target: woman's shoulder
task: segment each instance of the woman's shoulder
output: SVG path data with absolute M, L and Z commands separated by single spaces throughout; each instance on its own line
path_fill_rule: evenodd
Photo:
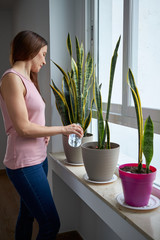
M 11 71 L 7 71 L 7 73 L 3 75 L 3 76 L 0 83 L 0 91 L 3 98 L 4 98 L 5 94 L 7 94 L 9 96 L 17 96 L 22 93 L 25 94 L 25 89 L 24 85 L 21 80 L 20 82 L 20 77 L 18 75 L 14 74 L 15 73 Z
M 10 68 L 11 69 L 6 70 L 3 74 L 1 78 L 1 80 L 2 82 L 2 79 L 7 78 L 9 78 L 14 77 L 12 78 L 16 77 L 16 75 L 14 69 Z
M 7 72 L 6 70 L 2 76 L 0 85 L 3 86 L 1 85 L 9 87 L 9 86 L 12 87 L 10 86 L 14 87 L 13 86 L 23 85 L 21 80 L 20 82 L 19 79 L 20 81 L 20 76 L 17 75 L 13 69 L 8 69 Z
M 7 74 L 11 73 L 15 73 L 14 69 L 12 68 L 8 69 L 3 73 L 3 74 L 1 78 L 2 78 Z
M 9 70 L 5 71 L 1 78 L 1 81 L 5 79 L 16 79 L 18 77 L 17 74 L 16 75 L 13 69 L 7 69 Z

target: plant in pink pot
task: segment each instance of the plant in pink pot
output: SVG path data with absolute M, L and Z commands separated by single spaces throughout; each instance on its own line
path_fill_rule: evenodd
M 119 166 L 119 175 L 121 179 L 123 190 L 125 203 L 131 206 L 136 207 L 142 207 L 147 205 L 149 201 L 152 189 L 153 182 L 156 176 L 156 168 L 150 165 L 153 155 L 153 138 L 154 132 L 153 127 L 153 123 L 149 115 L 143 127 L 143 117 L 140 96 L 137 87 L 135 83 L 134 77 L 131 70 L 129 68 L 127 79 L 133 98 L 136 112 L 138 129 L 138 163 L 123 164 Z M 145 158 L 145 164 L 143 164 L 142 160 L 143 154 Z

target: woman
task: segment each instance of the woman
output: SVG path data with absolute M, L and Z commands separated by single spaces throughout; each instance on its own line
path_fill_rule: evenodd
M 34 32 L 28 31 L 22 31 L 16 35 L 12 42 L 10 59 L 12 68 L 8 70 L 4 73 L 0 82 L 0 101 L 7 137 L 7 145 L 4 163 L 8 176 L 14 185 L 20 196 L 20 210 L 16 226 L 15 237 L 16 240 L 31 240 L 32 232 L 32 224 L 35 217 L 39 224 L 39 232 L 36 240 L 51 240 L 55 239 L 60 226 L 59 218 L 53 200 L 47 179 L 48 164 L 47 161 L 46 148 L 48 144 L 50 136 L 61 134 L 70 135 L 68 134 L 74 133 L 81 137 L 83 136 L 83 131 L 81 127 L 74 124 L 66 126 L 45 126 L 45 104 L 39 92 L 39 87 L 37 79 L 37 75 L 43 65 L 46 64 L 45 58 L 47 53 L 47 44 L 46 40 Z

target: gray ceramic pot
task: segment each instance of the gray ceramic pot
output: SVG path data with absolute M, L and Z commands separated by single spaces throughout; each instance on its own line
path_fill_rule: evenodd
M 68 137 L 64 135 L 62 135 L 63 146 L 65 155 L 66 155 L 66 161 L 71 164 L 74 165 L 82 165 L 83 163 L 82 153 L 81 146 L 77 147 L 71 147 L 68 143 Z M 93 140 L 93 134 L 87 133 L 87 136 L 83 137 L 82 140 L 82 144 L 88 142 L 92 142 Z
M 111 143 L 111 149 L 96 149 L 96 146 L 99 144 L 96 142 L 90 142 L 82 144 L 82 151 L 84 166 L 86 170 L 89 180 L 96 181 L 106 181 L 111 180 L 116 169 L 117 164 L 118 160 L 120 147 L 119 145 L 115 143 Z

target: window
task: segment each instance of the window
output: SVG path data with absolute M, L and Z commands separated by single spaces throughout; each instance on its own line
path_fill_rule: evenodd
M 121 152 L 133 158 L 135 163 L 138 155 L 137 142 L 137 125 L 135 111 L 131 94 L 127 82 L 127 76 L 128 68 L 130 67 L 133 73 L 139 90 L 142 103 L 144 120 L 150 115 L 154 123 L 154 156 L 151 164 L 160 169 L 160 165 L 158 161 L 160 154 L 159 146 L 160 142 L 160 97 L 159 93 L 160 85 L 159 75 L 160 63 L 160 6 L 160 1 L 156 0 L 152 1 L 148 0 L 90 0 L 91 7 L 90 20 L 92 34 L 91 35 L 91 46 L 94 53 L 94 57 L 97 68 L 97 76 L 101 84 L 102 82 L 102 99 L 105 106 L 108 95 L 108 86 L 111 56 L 119 36 L 121 35 L 121 41 L 119 51 L 113 88 L 111 112 L 110 114 L 111 136 L 111 141 L 116 141 L 120 143 L 121 147 Z M 96 120 L 93 119 L 92 123 L 93 129 L 95 129 L 96 124 Z M 160 184 L 160 176 L 157 175 L 156 183 Z M 96 137 L 96 131 L 94 130 L 94 133 Z
M 109 1 L 101 0 L 103 1 L 99 1 L 99 36 L 98 53 L 99 57 L 99 74 L 98 78 L 100 83 L 102 83 L 102 90 L 103 102 L 107 102 L 108 85 L 108 81 L 110 73 L 110 61 L 117 41 L 120 35 L 122 39 L 123 37 L 123 0 L 115 0 Z M 114 85 L 118 86 L 115 88 L 113 88 L 112 103 L 117 104 L 122 104 L 122 45 L 121 43 L 119 50 L 119 55 L 117 63 L 117 68 L 115 74 Z M 123 39 L 120 40 L 123 41 Z
M 132 42 L 133 40 L 132 47 L 132 63 L 135 74 L 137 80 L 138 88 L 141 94 L 142 107 L 156 109 L 160 110 L 160 101 L 159 95 L 160 83 L 158 75 L 159 75 L 160 63 L 159 59 L 160 55 L 160 43 L 159 45 L 160 37 L 160 1 L 156 0 L 152 1 L 148 0 L 141 0 L 139 1 L 135 1 L 135 4 L 133 6 L 133 31 Z

